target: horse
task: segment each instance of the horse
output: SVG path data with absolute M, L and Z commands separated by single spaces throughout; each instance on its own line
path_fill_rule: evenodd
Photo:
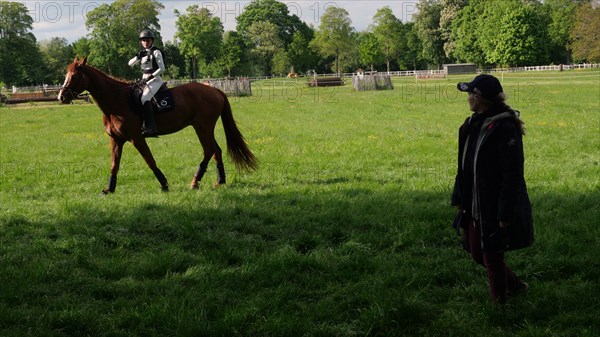
M 156 113 L 156 123 L 158 127 L 158 135 L 171 134 L 191 125 L 194 129 L 203 149 L 204 155 L 190 184 L 191 189 L 198 189 L 198 183 L 203 178 L 212 157 L 216 161 L 217 179 L 215 186 L 226 184 L 226 179 L 221 150 L 214 137 L 214 129 L 219 117 L 221 117 L 226 139 L 228 154 L 238 170 L 252 171 L 258 168 L 257 159 L 250 150 L 233 117 L 229 100 L 221 90 L 202 84 L 193 82 L 170 89 L 176 104 L 173 111 L 162 113 Z M 76 57 L 72 63 L 68 65 L 64 83 L 58 94 L 58 99 L 64 104 L 71 103 L 81 92 L 86 91 L 93 97 L 103 114 L 103 122 L 106 132 L 110 137 L 111 159 L 109 183 L 106 188 L 102 189 L 102 194 L 114 193 L 117 185 L 117 179 L 123 147 L 126 142 L 131 142 L 143 158 L 159 182 L 163 191 L 169 191 L 168 180 L 158 167 L 142 132 L 142 118 L 129 103 L 133 84 L 114 78 L 87 64 L 87 56 L 81 60 Z

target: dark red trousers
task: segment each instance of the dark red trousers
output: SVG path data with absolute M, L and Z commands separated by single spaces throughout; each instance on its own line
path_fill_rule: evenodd
M 468 242 L 471 256 L 475 262 L 485 267 L 487 271 L 489 284 L 490 296 L 492 302 L 502 303 L 510 293 L 516 293 L 525 287 L 524 283 L 512 272 L 504 262 L 504 252 L 491 252 L 483 251 L 481 245 L 481 240 L 480 227 L 476 222 L 472 222 L 466 232 Z

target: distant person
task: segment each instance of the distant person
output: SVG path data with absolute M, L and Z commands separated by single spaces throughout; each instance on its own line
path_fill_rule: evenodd
M 151 137 L 156 136 L 158 132 L 155 120 L 155 115 L 154 106 L 151 102 L 151 100 L 163 84 L 161 76 L 165 70 L 165 66 L 161 50 L 154 46 L 154 35 L 151 30 L 146 29 L 140 33 L 139 40 L 143 49 L 134 57 L 129 61 L 129 65 L 133 66 L 140 62 L 143 74 L 142 81 L 145 85 L 142 95 L 141 100 L 144 110 L 144 123 L 142 133 L 144 136 Z
M 522 138 L 524 134 L 524 127 L 518 112 L 505 103 L 506 96 L 498 79 L 491 75 L 484 74 L 476 76 L 471 82 L 457 83 L 458 90 L 468 93 L 469 108 L 473 113 L 459 129 L 458 166 L 451 203 L 460 210 L 454 225 L 459 232 L 462 227 L 463 239 L 463 246 L 476 262 L 487 269 L 491 302 L 503 304 L 509 296 L 528 290 L 528 286 L 505 264 L 504 252 L 529 247 L 533 242 L 533 226 L 531 206 L 524 177 L 524 158 Z

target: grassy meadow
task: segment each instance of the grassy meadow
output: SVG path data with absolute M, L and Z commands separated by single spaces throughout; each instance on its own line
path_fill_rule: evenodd
M 213 189 L 216 173 L 212 162 L 198 192 L 187 188 L 201 157 L 201 147 L 192 129 L 148 141 L 160 168 L 169 180 L 171 192 L 161 192 L 159 184 L 131 144 L 125 145 L 116 193 L 103 198 L 99 193 L 109 179 L 110 151 L 98 108 L 92 104 L 57 105 L 53 104 L 0 107 L 0 336 L 507 336 L 599 336 L 600 325 L 600 71 L 498 73 L 512 106 L 521 111 L 527 130 L 525 141 L 525 172 L 534 212 L 536 242 L 531 248 L 506 254 L 508 263 L 530 286 L 530 291 L 500 307 L 489 304 L 486 273 L 462 249 L 451 225 L 455 211 L 448 205 L 456 167 L 457 129 L 469 114 L 466 95 L 456 90 L 456 84 L 473 76 L 453 76 L 443 79 L 394 78 L 395 90 L 375 92 L 354 92 L 350 85 L 337 88 L 307 88 L 303 80 L 253 82 L 253 97 L 231 98 L 234 117 L 261 165 L 255 173 L 237 173 L 227 158 L 228 185 Z M 215 134 L 222 148 L 226 145 L 220 121 Z

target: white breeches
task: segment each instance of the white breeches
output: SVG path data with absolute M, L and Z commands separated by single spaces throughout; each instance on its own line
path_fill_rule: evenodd
M 152 98 L 160 88 L 162 84 L 162 81 L 158 78 L 154 78 L 148 82 L 142 93 L 141 101 L 142 105 L 151 100 Z

